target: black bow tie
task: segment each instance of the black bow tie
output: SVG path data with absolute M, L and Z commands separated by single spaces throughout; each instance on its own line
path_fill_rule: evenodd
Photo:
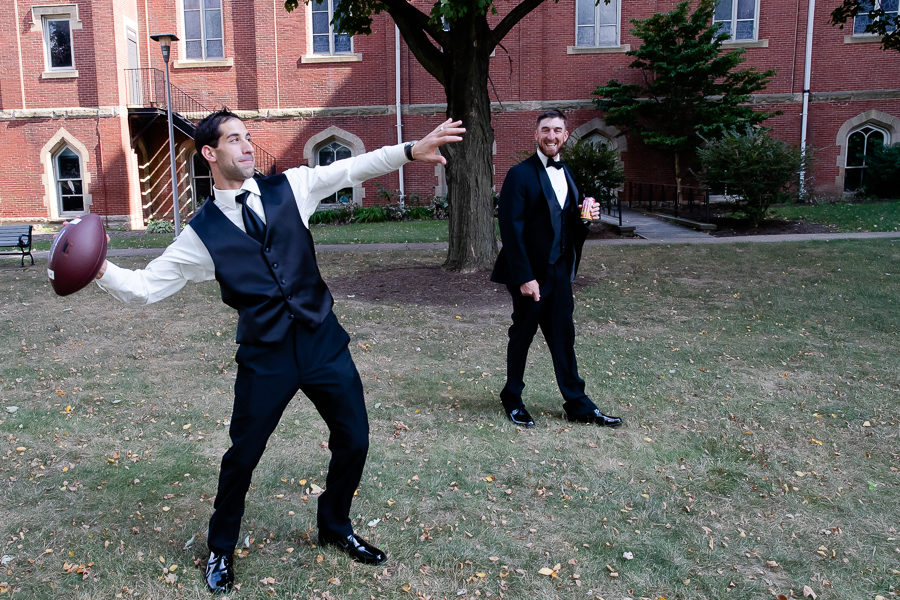
M 548 158 L 547 163 L 547 165 L 546 165 L 548 169 L 552 167 L 553 168 L 561 169 L 563 167 L 563 163 L 561 161 L 557 161 L 551 158 Z

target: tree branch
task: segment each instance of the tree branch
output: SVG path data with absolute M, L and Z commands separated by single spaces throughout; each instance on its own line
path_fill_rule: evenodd
M 491 36 L 488 53 L 492 52 L 495 49 L 496 45 L 500 43 L 513 27 L 538 6 L 546 0 L 522 0 L 519 4 L 510 11 L 493 30 Z M 559 0 L 553 0 L 555 3 Z
M 400 31 L 410 50 L 425 69 L 443 85 L 445 84 L 445 75 L 443 67 L 444 58 L 440 47 L 435 45 L 435 41 L 439 43 L 446 43 L 447 39 L 446 33 L 442 30 L 438 31 L 429 24 L 429 16 L 413 6 L 406 0 L 383 0 L 385 7 Z

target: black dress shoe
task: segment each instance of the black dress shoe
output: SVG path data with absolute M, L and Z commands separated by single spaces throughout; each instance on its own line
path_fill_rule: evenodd
M 207 586 L 210 592 L 214 593 L 226 593 L 231 591 L 234 583 L 233 562 L 233 553 L 218 553 L 212 550 L 207 562 L 205 573 L 205 578 Z
M 386 554 L 382 551 L 364 540 L 354 533 L 345 536 L 325 534 L 320 532 L 319 537 L 319 541 L 321 545 L 333 545 L 345 552 L 352 558 L 357 561 L 366 564 L 381 564 L 387 560 Z
M 532 417 L 524 407 L 520 407 L 505 411 L 508 417 L 516 425 L 527 427 L 533 427 L 535 423 Z
M 604 415 L 599 409 L 594 409 L 593 411 L 582 415 L 568 416 L 568 420 L 573 422 L 593 424 L 605 427 L 620 427 L 623 423 L 622 419 L 617 417 Z

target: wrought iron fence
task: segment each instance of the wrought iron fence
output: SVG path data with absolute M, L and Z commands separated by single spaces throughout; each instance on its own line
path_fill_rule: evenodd
M 664 184 L 633 182 L 626 182 L 620 196 L 623 202 L 630 208 L 638 208 L 654 211 L 671 213 L 676 217 L 688 215 L 692 218 L 710 222 L 709 192 L 707 188 L 681 185 L 680 194 L 677 186 L 673 184 Z
M 619 227 L 622 225 L 621 203 L 618 191 L 617 192 L 604 199 L 596 201 L 600 208 L 601 214 L 605 214 L 613 219 L 617 219 Z

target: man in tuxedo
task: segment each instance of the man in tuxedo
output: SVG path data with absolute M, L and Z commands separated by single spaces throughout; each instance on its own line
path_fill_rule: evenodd
M 213 593 L 230 591 L 234 582 L 232 562 L 252 474 L 289 401 L 300 389 L 311 400 L 329 428 L 331 457 L 325 489 L 318 499 L 317 521 L 320 544 L 335 546 L 360 562 L 380 565 L 387 555 L 355 534 L 349 516 L 352 499 L 361 479 L 369 444 L 369 430 L 361 380 L 348 349 L 349 337 L 332 312 L 333 298 L 320 275 L 308 223 L 320 200 L 339 190 L 396 170 L 411 160 L 446 164 L 437 147 L 463 139 L 459 121 L 448 120 L 420 140 L 383 148 L 324 166 L 292 168 L 273 177 L 255 177 L 254 147 L 246 126 L 235 114 L 223 109 L 200 121 L 195 132 L 195 148 L 209 164 L 214 184 L 213 194 L 164 253 L 140 270 L 125 270 L 107 261 L 98 276 L 99 286 L 126 303 L 149 304 L 175 293 L 189 281 L 218 280 L 224 303 L 238 311 L 236 361 L 238 365 L 229 433 L 232 445 L 223 456 L 207 540 L 210 552 L 205 571 L 207 587 Z
M 548 110 L 537 117 L 535 135 L 536 153 L 509 170 L 502 186 L 499 204 L 499 223 L 502 247 L 490 279 L 506 285 L 512 297 L 513 309 L 507 352 L 507 381 L 500 395 L 505 412 L 515 425 L 534 427 L 534 421 L 522 401 L 527 354 L 536 331 L 540 327 L 550 350 L 557 382 L 563 398 L 566 417 L 571 421 L 614 427 L 623 424 L 621 419 L 603 414 L 585 393 L 585 382 L 579 377 L 574 349 L 573 298 L 571 283 L 577 270 L 589 226 L 580 219 L 577 189 L 569 171 L 559 160 L 559 154 L 569 135 L 566 116 L 559 110 Z M 595 204 L 591 214 L 592 219 L 599 219 L 599 207 Z

